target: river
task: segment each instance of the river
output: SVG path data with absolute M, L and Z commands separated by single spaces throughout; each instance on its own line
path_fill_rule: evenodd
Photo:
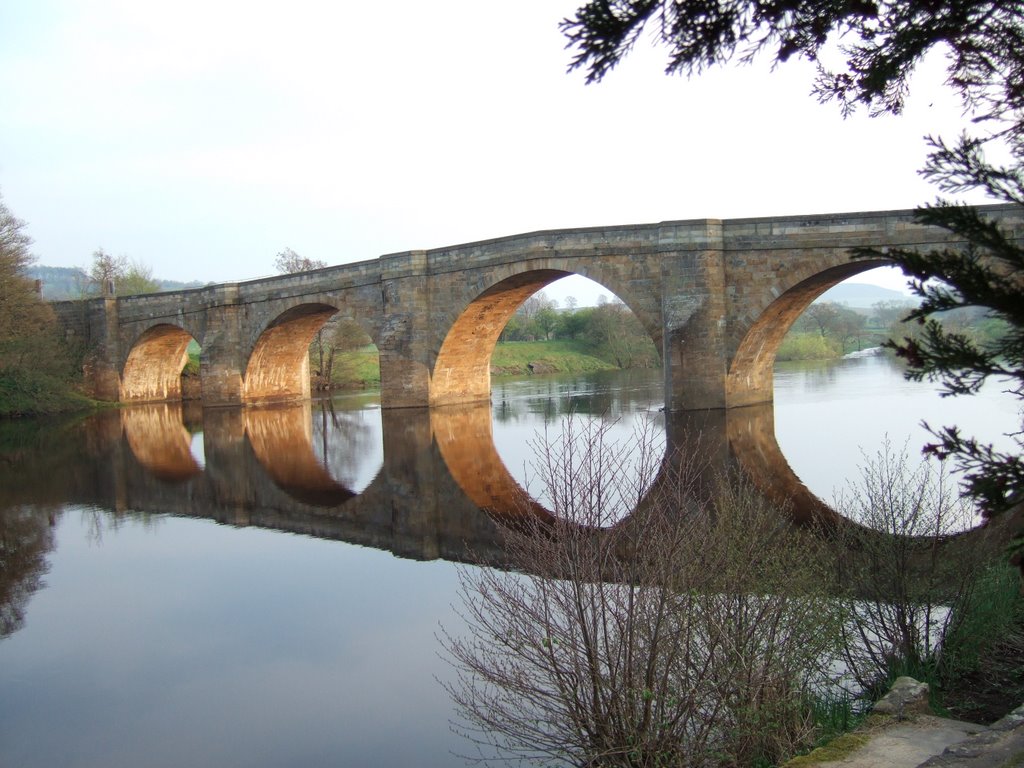
M 449 728 L 452 706 L 439 682 L 452 674 L 439 658 L 438 627 L 459 633 L 462 623 L 454 611 L 458 565 L 492 546 L 491 524 L 478 505 L 503 515 L 502 496 L 515 486 L 536 485 L 530 445 L 547 427 L 554 435 L 564 413 L 602 414 L 624 440 L 640 422 L 663 425 L 661 382 L 657 373 L 495 380 L 491 407 L 437 412 L 382 412 L 373 394 L 336 398 L 332 409 L 317 407 L 198 413 L 165 408 L 130 409 L 73 425 L 12 424 L 0 429 L 0 568 L 0 764 L 15 766 L 451 766 L 463 763 L 451 753 L 469 749 Z M 724 433 L 776 434 L 763 453 L 782 452 L 763 470 L 802 484 L 827 501 L 856 475 L 856 466 L 886 438 L 914 454 L 927 437 L 918 423 L 959 424 L 993 440 L 1017 419 L 1017 403 L 993 386 L 977 398 L 939 399 L 931 386 L 905 382 L 891 360 L 870 357 L 825 364 L 778 366 L 774 409 L 744 409 Z

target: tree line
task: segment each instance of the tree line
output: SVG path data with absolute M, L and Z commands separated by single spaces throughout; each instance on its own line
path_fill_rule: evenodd
M 650 336 L 638 319 L 620 300 L 609 301 L 602 295 L 597 306 L 579 308 L 574 297 L 567 297 L 565 308 L 560 308 L 558 302 L 540 291 L 526 300 L 509 320 L 498 342 L 509 342 L 564 340 L 576 342 L 592 354 L 610 362 L 619 368 L 652 368 L 660 365 L 660 356 Z
M 923 325 L 904 323 L 908 314 L 917 307 L 916 302 L 908 301 L 885 301 L 876 303 L 868 310 L 857 310 L 837 302 L 815 302 L 795 321 L 782 341 L 776 357 L 779 361 L 825 359 L 837 358 L 852 352 L 883 346 L 890 339 L 902 337 L 906 340 L 919 338 L 924 332 Z M 946 332 L 960 334 L 972 343 L 985 347 L 995 344 L 1010 331 L 1005 320 L 992 316 L 981 307 L 960 307 L 943 313 L 935 318 Z

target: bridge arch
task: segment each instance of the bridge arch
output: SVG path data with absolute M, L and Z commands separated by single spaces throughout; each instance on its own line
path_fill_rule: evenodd
M 177 325 L 162 323 L 150 327 L 141 333 L 132 345 L 122 370 L 120 400 L 143 402 L 182 400 L 181 373 L 188 360 L 187 348 L 193 337 L 190 333 Z
M 518 268 L 514 265 L 490 272 L 492 283 L 482 290 L 480 284 L 468 281 L 459 301 L 445 320 L 446 331 L 434 362 L 430 383 L 429 402 L 430 406 L 485 401 L 490 399 L 490 361 L 497 340 L 515 311 L 532 295 L 555 281 L 571 275 L 581 275 L 606 287 L 623 301 L 635 314 L 660 351 L 662 339 L 662 327 L 658 315 L 631 296 L 627 286 L 605 274 L 596 274 L 573 259 L 547 259 L 545 268 Z
M 310 375 L 308 349 L 317 331 L 339 310 L 335 306 L 319 303 L 308 303 L 291 307 L 280 314 L 267 325 L 257 339 L 249 357 L 243 382 L 243 400 L 247 402 L 310 398 Z
M 267 325 L 256 329 L 243 380 L 243 402 L 279 401 L 309 399 L 311 393 L 310 380 L 309 347 L 318 331 L 333 317 L 340 314 L 358 324 L 376 345 L 378 341 L 378 328 L 340 306 L 321 300 L 292 305 L 280 312 Z
M 843 262 L 805 277 L 772 298 L 774 291 L 766 294 L 762 309 L 750 325 L 746 327 L 729 366 L 726 385 L 726 399 L 729 407 L 769 402 L 773 399 L 773 369 L 778 348 L 789 329 L 813 301 L 829 289 L 849 278 L 867 271 L 891 264 L 883 260 L 850 261 L 847 256 Z

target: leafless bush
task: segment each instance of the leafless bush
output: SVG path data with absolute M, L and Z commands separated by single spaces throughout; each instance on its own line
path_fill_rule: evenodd
M 815 540 L 789 526 L 786 516 L 748 488 L 717 481 L 718 492 L 709 499 L 696 456 L 669 456 L 652 485 L 644 471 L 663 457 L 652 454 L 651 429 L 642 430 L 631 440 L 613 443 L 602 423 L 570 420 L 559 438 L 541 444 L 539 471 L 553 508 L 553 520 L 529 516 L 506 535 L 506 553 L 517 570 L 464 566 L 460 594 L 466 631 L 443 633 L 443 642 L 458 676 L 448 687 L 461 719 L 455 726 L 479 747 L 479 757 L 563 762 L 581 766 L 727 766 L 779 758 L 807 739 L 812 729 L 806 708 L 807 694 L 824 682 L 841 621 L 825 592 L 824 569 Z M 611 525 L 609 510 L 624 502 L 636 511 Z
M 972 506 L 959 495 L 943 464 L 934 460 L 912 463 L 905 447 L 898 452 L 887 439 L 876 455 L 865 459 L 860 478 L 835 500 L 836 509 L 854 525 L 842 526 L 839 537 L 843 581 L 849 588 L 850 621 L 844 631 L 844 657 L 851 675 L 860 687 L 869 689 L 903 672 L 925 677 L 937 662 L 942 643 L 960 613 L 957 609 L 969 596 L 983 561 L 963 546 L 954 546 L 953 537 L 969 528 L 974 518 Z

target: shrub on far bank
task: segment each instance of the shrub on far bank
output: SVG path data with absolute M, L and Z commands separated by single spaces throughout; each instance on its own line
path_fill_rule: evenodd
M 331 389 L 339 390 L 364 389 L 380 388 L 380 370 L 378 350 L 375 345 L 370 344 L 359 348 L 336 352 L 331 374 Z
M 824 337 L 817 333 L 791 333 L 785 336 L 776 354 L 776 361 L 815 360 L 835 359 L 843 356 L 842 344 L 835 338 Z
M 613 364 L 593 354 L 591 349 L 583 342 L 567 340 L 554 340 L 550 341 L 518 341 L 502 342 L 496 345 L 491 360 L 491 369 L 493 375 L 526 375 L 539 366 L 546 372 L 573 373 L 583 373 L 615 369 Z

